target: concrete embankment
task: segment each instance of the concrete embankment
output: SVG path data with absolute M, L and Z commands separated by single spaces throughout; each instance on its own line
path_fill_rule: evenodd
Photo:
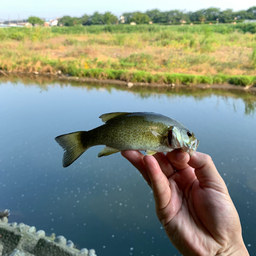
M 22 223 L 18 224 L 14 222 L 15 223 L 8 223 L 8 217 L 0 218 L 0 256 L 96 256 L 94 249 L 89 250 L 85 248 L 79 250 L 74 247 L 74 243 L 62 236 L 55 237 L 54 233 L 49 237 L 45 236 L 45 231 L 41 230 L 36 231 L 36 228 L 33 226 L 29 226 Z

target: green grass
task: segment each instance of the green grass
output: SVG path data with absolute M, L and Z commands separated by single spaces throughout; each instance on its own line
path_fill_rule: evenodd
M 54 35 L 55 34 L 88 34 L 111 33 L 115 34 L 144 33 L 159 33 L 155 40 L 163 40 L 172 38 L 172 33 L 175 32 L 181 33 L 203 34 L 209 37 L 212 33 L 227 34 L 231 34 L 235 32 L 243 33 L 247 33 L 256 34 L 256 23 L 241 23 L 243 24 L 230 25 L 232 24 L 208 25 L 196 25 L 192 26 L 188 25 L 182 26 L 156 25 L 138 25 L 134 26 L 126 25 L 111 25 L 105 26 L 101 25 L 89 26 L 58 27 L 46 28 L 42 27 L 30 28 L 4 28 L 0 29 L 0 40 L 9 39 L 22 40 L 26 38 L 30 38 L 32 40 L 40 40 Z M 122 45 L 124 42 L 124 38 L 117 36 L 116 40 L 119 45 Z M 231 40 L 237 40 L 238 35 L 232 36 Z M 188 35 L 187 40 L 190 39 Z
M 114 33 L 114 34 L 119 33 L 140 33 L 151 32 L 155 33 L 160 32 L 169 34 L 168 31 L 176 31 L 185 33 L 189 32 L 194 33 L 204 34 L 208 33 L 209 34 L 213 32 L 223 34 L 228 34 L 232 33 L 236 31 L 244 33 L 248 33 L 247 32 L 255 34 L 256 32 L 256 23 L 243 23 L 241 24 L 232 25 L 230 24 L 208 25 L 209 24 L 203 25 L 196 25 L 192 26 L 188 25 L 182 26 L 157 25 L 138 25 L 134 26 L 126 25 L 112 25 L 104 26 L 100 25 L 90 26 L 60 27 L 52 27 L 52 33 L 65 34 L 82 34 L 87 33 L 98 34 L 103 32 Z
M 154 75 L 149 72 L 141 71 L 120 70 L 104 69 L 100 68 L 92 69 L 85 69 L 77 67 L 74 65 L 63 66 L 63 64 L 57 64 L 56 62 L 56 67 L 64 72 L 69 74 L 73 76 L 94 78 L 101 79 L 109 79 L 120 80 L 128 82 L 142 82 L 151 83 L 174 84 L 178 85 L 181 84 L 191 86 L 198 84 L 231 84 L 235 85 L 244 86 L 256 84 L 256 76 L 240 76 L 222 75 L 222 74 L 214 76 L 195 75 L 181 74 L 159 73 Z

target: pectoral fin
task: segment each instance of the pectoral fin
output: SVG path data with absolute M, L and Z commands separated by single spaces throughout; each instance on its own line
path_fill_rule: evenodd
M 154 131 L 149 131 L 156 137 L 161 136 L 158 132 L 153 130 Z
M 146 155 L 153 155 L 157 153 L 156 151 L 148 150 L 146 151 Z
M 116 153 L 120 151 L 121 150 L 117 149 L 106 146 L 103 150 L 99 152 L 98 157 L 106 156 L 112 154 Z

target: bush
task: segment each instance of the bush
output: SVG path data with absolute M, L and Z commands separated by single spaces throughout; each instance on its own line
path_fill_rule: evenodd
M 231 84 L 243 86 L 251 85 L 253 82 L 253 78 L 248 76 L 234 76 L 236 77 L 232 77 L 229 79 L 229 83 Z

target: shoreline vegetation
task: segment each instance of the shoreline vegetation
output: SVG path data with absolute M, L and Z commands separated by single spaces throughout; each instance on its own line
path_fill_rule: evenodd
M 84 78 L 78 79 L 74 77 L 59 77 L 51 75 L 17 74 L 9 73 L 8 77 L 4 76 L 0 76 L 0 84 L 3 84 L 11 82 L 13 86 L 17 85 L 21 83 L 27 86 L 34 86 L 39 87 L 41 91 L 45 91 L 47 92 L 50 87 L 54 87 L 56 84 L 62 87 L 68 86 L 79 87 L 89 91 L 94 89 L 97 90 L 107 90 L 110 94 L 114 88 L 114 90 L 125 91 L 135 94 L 142 98 L 155 97 L 168 97 L 172 98 L 178 96 L 190 97 L 192 96 L 198 100 L 201 100 L 207 97 L 211 97 L 213 95 L 224 97 L 228 102 L 228 98 L 241 99 L 245 105 L 244 113 L 247 115 L 254 115 L 256 111 L 256 89 L 255 87 L 248 90 L 243 90 L 243 87 L 237 86 L 217 86 L 219 87 L 209 86 L 201 87 L 195 86 L 191 87 L 185 86 L 178 86 L 172 87 L 163 85 L 153 86 L 145 84 L 141 84 L 128 88 L 125 82 L 109 80 L 95 80 L 91 79 L 89 83 Z M 232 104 L 235 110 L 236 106 L 233 102 Z
M 56 27 L 48 28 L 37 27 L 31 28 L 0 28 L 0 76 L 9 73 L 57 74 L 81 78 L 105 80 L 116 80 L 135 83 L 145 83 L 150 86 L 155 84 L 192 86 L 199 85 L 230 85 L 241 86 L 245 88 L 256 87 L 256 23 L 241 24 L 178 26 L 148 25 L 139 25 L 135 26 L 125 25 Z

